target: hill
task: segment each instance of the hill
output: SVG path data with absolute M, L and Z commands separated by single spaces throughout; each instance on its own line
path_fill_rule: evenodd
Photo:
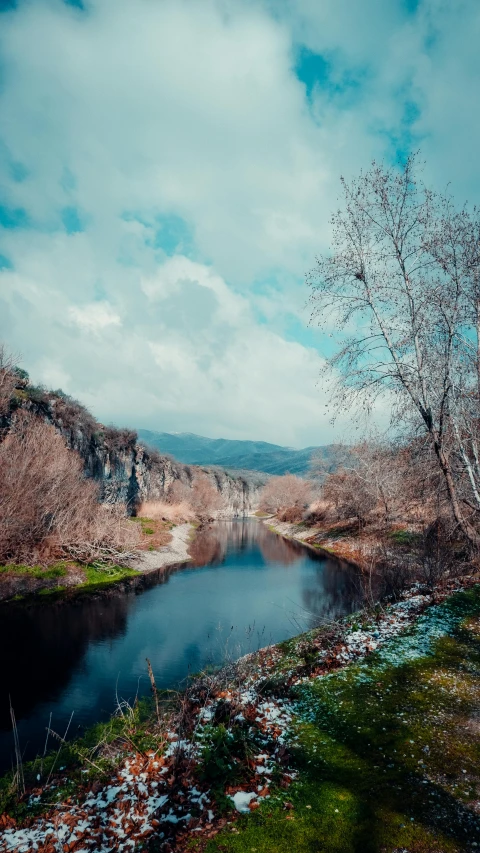
M 156 449 L 163 453 L 172 455 L 177 460 L 186 464 L 222 466 L 226 468 L 258 471 L 272 475 L 281 475 L 287 473 L 304 475 L 310 471 L 312 456 L 321 456 L 327 468 L 334 457 L 333 446 L 313 446 L 298 450 L 261 441 L 213 439 L 191 433 L 173 433 L 157 432 L 141 429 L 138 432 L 139 439 L 147 445 Z

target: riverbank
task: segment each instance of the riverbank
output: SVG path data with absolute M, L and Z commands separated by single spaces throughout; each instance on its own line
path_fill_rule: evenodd
M 293 539 L 314 550 L 321 550 L 361 569 L 365 568 L 378 545 L 378 537 L 371 534 L 361 534 L 356 526 L 342 522 L 332 525 L 319 524 L 307 525 L 303 522 L 299 523 L 281 522 L 273 515 L 261 519 L 271 530 L 286 538 Z M 394 538 L 391 544 L 395 544 Z
M 455 583 L 433 594 L 417 587 L 405 593 L 400 602 L 355 615 L 248 656 L 220 673 L 195 679 L 182 697 L 158 695 L 158 704 L 122 707 L 110 722 L 93 730 L 80 742 L 63 746 L 52 773 L 52 757 L 26 769 L 27 793 L 16 800 L 6 778 L 1 785 L 4 810 L 0 851 L 53 853 L 55 837 L 74 851 L 121 851 L 144 845 L 156 850 L 261 851 L 326 851 L 442 851 L 446 853 L 474 850 L 480 842 L 479 810 L 480 753 L 471 739 L 478 727 L 480 656 L 480 588 L 454 591 Z
M 103 564 L 83 565 L 74 561 L 60 561 L 51 566 L 34 566 L 18 565 L 0 566 L 0 602 L 17 601 L 32 598 L 42 598 L 69 594 L 94 592 L 173 565 L 186 562 L 190 559 L 189 547 L 196 529 L 193 523 L 175 525 L 156 521 L 146 518 L 138 518 L 127 523 L 140 523 L 142 531 L 142 539 L 141 548 L 127 561 L 128 565 Z
M 170 535 L 170 540 L 166 545 L 138 552 L 138 555 L 131 561 L 131 567 L 140 573 L 145 574 L 178 563 L 188 562 L 191 558 L 189 552 L 189 546 L 195 533 L 196 526 L 189 522 L 170 527 L 169 531 Z

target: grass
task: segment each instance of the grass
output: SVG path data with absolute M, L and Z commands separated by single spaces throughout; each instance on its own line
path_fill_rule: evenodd
M 56 596 L 60 597 L 65 593 L 71 594 L 94 591 L 127 579 L 138 576 L 139 572 L 133 569 L 114 565 L 96 563 L 87 566 L 73 561 L 61 561 L 47 567 L 38 565 L 33 566 L 14 564 L 0 565 L 0 575 L 10 575 L 44 581 L 52 581 L 67 577 L 72 569 L 76 570 L 76 575 L 84 575 L 84 581 L 67 584 L 50 585 L 40 590 L 22 591 L 12 599 L 17 601 L 34 598 L 38 596 L 51 598 Z M 141 525 L 142 534 L 145 538 L 145 546 L 147 550 L 154 550 L 168 542 L 170 536 L 169 532 L 175 525 L 169 522 L 155 521 L 146 517 L 138 517 L 130 520 Z
M 158 746 L 157 740 L 152 734 L 153 700 L 144 697 L 123 713 L 111 717 L 108 721 L 95 724 L 85 731 L 84 735 L 63 745 L 59 757 L 52 737 L 50 742 L 54 749 L 47 754 L 25 764 L 24 771 L 27 788 L 37 788 L 39 774 L 43 783 L 48 777 L 53 765 L 64 768 L 68 772 L 62 774 L 67 780 L 53 788 L 49 787 L 36 802 L 17 798 L 11 771 L 0 777 L 0 815 L 4 813 L 19 821 L 49 812 L 53 801 L 59 803 L 76 794 L 80 788 L 96 779 L 104 781 L 116 768 L 122 755 L 134 747 L 141 752 Z
M 142 533 L 149 535 L 152 535 L 154 532 L 154 527 L 155 523 L 154 520 L 147 517 L 141 516 L 131 517 L 131 522 L 140 524 L 141 526 Z
M 98 588 L 107 585 L 129 578 L 138 576 L 139 572 L 133 569 L 114 565 L 108 566 L 88 565 L 83 567 L 86 577 L 85 582 L 75 588 L 77 589 Z
M 68 572 L 67 562 L 58 562 L 51 566 L 47 567 L 37 565 L 31 566 L 16 564 L 12 564 L 0 565 L 0 574 L 7 574 L 25 575 L 37 579 L 43 579 L 48 580 L 66 576 Z
M 239 818 L 206 843 L 192 837 L 186 847 L 193 852 L 200 844 L 205 853 L 406 853 L 465 853 L 480 845 L 480 818 L 476 812 L 480 788 L 480 585 L 427 610 L 411 628 L 365 659 L 322 677 L 309 679 L 292 688 L 297 716 L 289 746 L 298 779 L 286 790 L 273 783 L 271 796 L 255 811 Z M 63 747 L 60 764 L 68 769 L 68 780 L 54 794 L 59 802 L 76 793 L 87 780 L 114 772 L 126 749 L 159 749 L 151 701 L 142 701 L 130 712 L 93 727 L 82 738 Z M 218 812 L 229 807 L 224 786 L 239 782 L 248 792 L 251 758 L 262 749 L 255 739 L 255 727 L 236 726 L 228 732 L 222 722 L 212 724 L 198 775 L 214 794 Z M 322 629 L 316 629 L 278 645 L 283 654 L 273 675 L 274 689 L 285 689 L 286 674 L 300 663 L 312 663 L 310 649 Z M 9 776 L 0 779 L 0 809 L 20 819 L 27 817 L 26 803 L 14 800 Z M 347 619 L 353 630 L 361 630 L 368 622 L 367 614 L 357 613 Z M 45 812 L 52 799 L 52 790 L 32 808 Z M 26 767 L 26 779 L 35 780 L 40 760 Z M 41 771 L 44 780 L 53 758 L 47 757 Z
M 155 519 L 145 516 L 138 516 L 131 518 L 131 522 L 140 525 L 141 532 L 143 540 L 143 547 L 148 550 L 153 550 L 157 548 L 165 546 L 171 539 L 171 531 L 176 525 L 172 522 L 165 519 Z
M 55 596 L 66 591 L 67 587 L 63 585 L 56 585 L 58 586 L 48 588 L 44 588 L 38 591 L 38 595 L 43 597 L 48 596 Z
M 404 546 L 410 546 L 419 542 L 420 536 L 419 534 L 414 532 L 403 529 L 400 529 L 389 532 L 389 538 L 394 542 L 399 545 Z
M 400 637 L 364 662 L 297 687 L 298 715 L 294 745 L 294 761 L 300 776 L 285 793 L 264 802 L 256 812 L 241 817 L 235 824 L 217 835 L 206 847 L 206 853 L 252 851 L 259 853 L 310 853 L 464 853 L 480 843 L 480 819 L 475 811 L 480 791 L 480 712 L 480 592 L 478 586 L 475 591 L 459 594 L 440 607 L 452 627 L 429 645 L 424 642 L 431 615 L 423 616 L 407 638 Z M 433 624 L 433 639 L 439 633 Z M 291 643 L 285 649 L 286 654 L 292 651 Z M 294 808 L 285 808 L 286 799 Z
M 71 585 L 59 583 L 31 591 L 27 590 L 17 594 L 10 600 L 15 601 L 33 601 L 38 598 L 42 600 L 62 597 L 66 594 L 71 595 L 93 592 L 127 579 L 139 576 L 139 572 L 133 569 L 116 565 L 104 564 L 95 564 L 85 565 L 75 562 L 65 562 L 56 563 L 50 567 L 18 565 L 11 564 L 0 566 L 0 575 L 11 574 L 44 581 L 52 581 L 68 577 L 69 569 L 75 569 L 77 574 L 83 574 L 84 578 L 82 582 Z
M 252 772 L 251 768 L 255 754 L 262 752 L 262 746 L 258 730 L 239 724 L 234 725 L 227 728 L 221 723 L 205 729 L 204 736 L 207 743 L 203 751 L 198 774 L 201 781 L 206 783 L 211 791 L 221 813 L 231 810 L 231 800 L 224 792 L 227 786 L 244 784 L 248 787 Z

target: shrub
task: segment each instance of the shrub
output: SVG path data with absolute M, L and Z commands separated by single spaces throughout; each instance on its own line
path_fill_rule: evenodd
M 270 478 L 260 493 L 260 509 L 272 513 L 276 513 L 281 520 L 296 522 L 301 520 L 312 498 L 312 488 L 309 482 L 295 475 L 287 474 L 287 475 Z
M 360 525 L 365 524 L 366 519 L 375 507 L 377 503 L 376 496 L 369 481 L 362 477 L 358 471 L 354 469 L 349 470 L 343 468 L 329 475 L 323 484 L 322 495 L 325 501 L 334 507 L 337 518 L 346 520 L 352 518 L 357 519 Z
M 168 503 L 173 505 L 186 504 L 191 505 L 192 490 L 189 485 L 177 479 L 172 483 L 168 489 L 167 497 Z
M 150 500 L 141 504 L 137 514 L 139 517 L 151 519 L 153 521 L 158 521 L 162 520 L 171 522 L 175 524 L 183 523 L 194 519 L 194 513 L 190 505 L 185 501 L 174 503 L 157 500 L 158 501 Z
M 192 484 L 190 502 L 193 510 L 198 519 L 203 522 L 208 520 L 217 511 L 221 509 L 223 504 L 222 497 L 218 490 L 206 474 L 201 473 L 194 476 Z
M 87 561 L 94 559 L 110 559 L 119 562 L 138 540 L 139 533 L 135 526 L 127 523 L 124 507 L 99 505 L 98 485 L 93 481 L 84 478 L 81 458 L 66 446 L 64 439 L 52 426 L 26 412 L 18 412 L 13 421 L 10 430 L 0 447 L 0 562 L 48 563 L 65 556 Z
M 138 436 L 137 431 L 127 428 L 117 428 L 113 426 L 109 426 L 104 428 L 104 438 L 106 446 L 110 452 L 114 451 L 115 452 L 134 449 Z
M 17 378 L 15 364 L 13 359 L 8 353 L 4 346 L 0 343 L 0 418 L 8 413 L 11 399 L 17 383 Z

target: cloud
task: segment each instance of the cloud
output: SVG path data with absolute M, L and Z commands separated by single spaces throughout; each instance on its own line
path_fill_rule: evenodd
M 97 303 L 92 303 L 82 307 L 70 307 L 68 313 L 72 322 L 82 330 L 96 334 L 100 334 L 103 330 L 109 326 L 117 326 L 121 325 L 121 320 L 119 316 L 107 302 L 99 302 Z
M 457 193 L 477 196 L 480 189 L 476 152 L 480 9 L 474 0 L 464 0 L 454 9 L 439 0 L 408 1 L 300 0 L 280 4 L 259 0 L 167 0 L 163 2 L 90 0 L 83 10 L 58 0 L 25 0 L 1 15 L 0 52 L 4 80 L 0 95 L 0 331 L 37 380 L 60 385 L 93 407 L 100 419 L 159 429 L 188 430 L 219 436 L 262 438 L 294 444 L 319 443 L 338 437 L 324 417 L 326 386 L 316 384 L 326 342 L 312 330 L 305 332 L 307 296 L 302 276 L 329 243 L 329 213 L 336 205 L 339 173 L 354 174 L 374 156 L 391 158 L 420 144 L 428 159 L 427 177 L 442 187 L 449 176 Z
M 314 435 L 320 440 L 329 428 L 322 398 L 314 389 L 323 361 L 315 350 L 285 339 L 270 329 L 255 322 L 247 299 L 232 292 L 223 279 L 206 266 L 179 255 L 158 266 L 154 279 L 137 280 L 138 270 L 125 271 L 131 286 L 121 283 L 135 294 L 122 319 L 105 303 L 92 303 L 65 311 L 66 302 L 60 301 L 46 311 L 42 290 L 35 288 L 17 272 L 5 272 L 4 307 L 0 317 L 16 316 L 15 302 L 19 291 L 28 294 L 28 310 L 22 311 L 21 332 L 27 348 L 25 362 L 29 368 L 34 357 L 36 379 L 80 396 L 104 421 L 171 430 L 183 430 L 233 438 L 241 435 L 253 438 L 266 435 L 272 441 L 294 445 L 310 444 Z M 53 257 L 49 277 L 54 292 L 60 291 L 63 274 Z M 48 316 L 48 325 L 42 326 L 42 317 Z

